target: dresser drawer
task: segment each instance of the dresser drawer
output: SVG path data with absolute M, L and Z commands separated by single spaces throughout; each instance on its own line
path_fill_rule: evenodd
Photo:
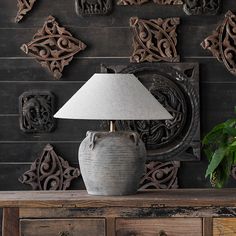
M 20 236 L 105 236 L 105 219 L 24 219 L 20 221 Z
M 223 235 L 231 236 L 235 236 L 236 234 L 236 218 L 214 218 L 213 221 L 213 235 L 216 236 L 225 236 Z
M 116 230 L 117 236 L 202 236 L 202 219 L 198 218 L 163 218 L 159 219 L 117 219 L 116 224 Z

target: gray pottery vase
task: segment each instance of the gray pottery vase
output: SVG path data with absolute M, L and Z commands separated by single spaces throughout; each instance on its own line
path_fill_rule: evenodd
M 145 171 L 146 151 L 144 144 L 137 133 L 133 132 L 122 132 L 118 131 L 116 132 L 87 132 L 87 136 L 82 142 L 79 148 L 79 163 L 81 172 L 88 194 L 95 195 L 126 195 L 135 194 L 139 186 L 140 180 Z

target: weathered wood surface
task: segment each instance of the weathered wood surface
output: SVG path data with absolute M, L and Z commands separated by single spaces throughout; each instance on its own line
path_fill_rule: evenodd
M 117 219 L 116 224 L 116 236 L 132 235 L 149 236 L 160 235 L 193 236 L 202 236 L 202 219 L 190 219 L 192 218 L 184 219 L 179 219 L 174 218 L 170 219 Z
M 212 236 L 213 234 L 213 220 L 212 216 L 208 218 L 205 218 L 201 219 L 203 220 L 202 224 L 203 222 L 203 236 Z
M 208 206 L 200 207 L 177 207 L 179 206 L 171 207 L 162 207 L 164 206 L 156 207 L 144 207 L 140 208 L 136 207 L 117 207 L 111 208 L 113 207 L 95 207 L 83 208 L 79 207 L 73 208 L 20 208 L 20 217 L 23 218 L 61 218 L 66 217 L 70 218 L 79 217 L 88 217 L 92 218 L 97 217 L 106 217 L 113 218 L 118 217 L 141 218 L 167 218 L 172 217 L 178 218 L 189 217 L 198 218 L 204 217 L 208 218 L 215 217 L 236 217 L 236 207 L 206 207 Z M 204 230 L 209 231 L 209 228 L 207 228 L 208 223 L 207 221 L 203 224 L 206 226 Z
M 1 236 L 19 236 L 19 209 L 17 208 L 4 208 L 3 213 L 2 229 L 3 235 Z
M 52 219 L 40 219 L 35 220 L 31 219 L 27 219 L 29 220 L 20 220 L 20 229 L 21 235 L 28 236 L 65 236 L 76 235 L 89 236 L 93 235 L 100 236 L 104 236 L 106 235 L 105 224 L 105 220 L 103 219 L 56 219 L 58 220 Z
M 71 208 L 100 207 L 150 207 L 154 208 L 165 207 L 210 207 L 214 206 L 227 207 L 236 207 L 236 200 L 235 198 L 236 190 L 234 189 L 213 190 L 209 189 L 190 189 L 188 190 L 179 189 L 175 190 L 158 190 L 154 192 L 139 192 L 138 194 L 129 196 L 98 196 L 88 195 L 86 191 L 11 191 L 1 192 L 0 197 L 0 207 L 18 207 L 25 208 L 29 207 L 34 208 L 50 208 L 48 207 L 56 208 L 60 207 Z
M 213 221 L 213 236 L 232 236 L 236 235 L 236 218 L 215 218 Z

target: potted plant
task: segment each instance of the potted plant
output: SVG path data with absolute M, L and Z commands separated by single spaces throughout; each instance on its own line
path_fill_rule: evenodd
M 209 161 L 208 167 L 206 171 L 206 177 L 210 176 L 210 180 L 213 187 L 222 188 L 227 182 L 231 173 L 231 169 L 234 164 L 236 164 L 236 119 L 231 119 L 217 125 L 204 137 L 203 142 L 203 149 Z

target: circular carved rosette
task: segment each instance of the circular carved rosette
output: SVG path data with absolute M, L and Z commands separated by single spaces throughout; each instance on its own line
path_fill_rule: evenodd
M 154 64 L 145 64 L 130 66 L 119 72 L 122 73 L 133 73 L 155 97 L 170 113 L 174 118 L 170 120 L 138 121 L 117 121 L 117 126 L 119 130 L 132 130 L 138 132 L 145 144 L 148 151 L 148 160 L 162 159 L 165 160 L 175 159 L 183 152 L 189 149 L 199 127 L 199 96 L 197 90 L 190 81 L 191 77 L 194 72 L 194 68 L 181 72 L 170 66 L 162 64 L 161 66 L 157 66 Z M 140 99 L 142 98 L 140 94 Z

